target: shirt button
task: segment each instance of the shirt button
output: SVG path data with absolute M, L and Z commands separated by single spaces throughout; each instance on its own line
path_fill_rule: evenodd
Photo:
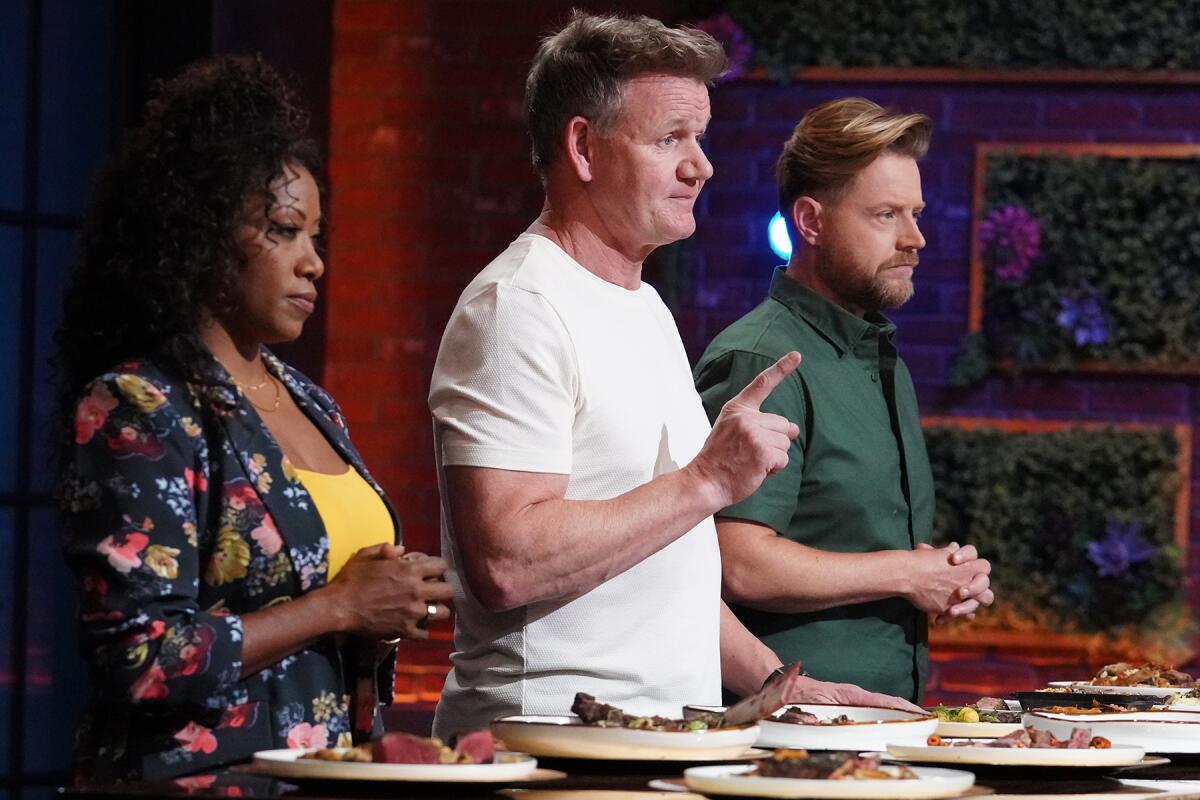
M 872 382 L 878 382 L 879 380 L 879 374 L 876 372 L 871 372 L 870 374 L 870 378 Z

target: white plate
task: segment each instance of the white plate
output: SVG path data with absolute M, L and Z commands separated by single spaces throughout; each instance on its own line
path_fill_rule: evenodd
M 670 732 L 641 730 L 613 727 L 608 728 L 582 724 L 576 716 L 549 716 L 520 715 L 497 718 L 490 725 L 495 737 L 502 740 L 508 747 L 539 756 L 607 760 L 654 760 L 699 761 L 745 758 L 754 754 L 751 749 L 760 733 L 759 726 L 751 725 L 726 729 Z
M 912 768 L 918 777 L 914 779 L 882 780 L 852 779 L 838 780 L 774 778 L 745 775 L 754 769 L 754 765 L 721 765 L 689 768 L 684 773 L 685 784 L 691 791 L 725 795 L 778 798 L 818 798 L 832 800 L 844 798 L 878 798 L 890 800 L 911 800 L 954 797 L 962 794 L 972 787 L 976 777 L 970 772 L 933 768 Z
M 1144 748 L 1113 744 L 1111 749 L 1006 748 L 979 746 L 888 746 L 887 752 L 897 760 L 930 763 L 947 763 L 986 766 L 1067 767 L 1103 767 L 1126 766 L 1140 762 L 1146 753 Z
M 973 723 L 940 721 L 934 733 L 944 738 L 996 738 L 1007 735 L 1023 728 L 1021 723 L 997 723 L 981 722 Z
M 1059 688 L 1069 688 L 1076 691 L 1081 691 L 1099 694 L 1128 695 L 1141 695 L 1167 698 L 1190 691 L 1189 687 L 1120 686 L 1102 685 L 1097 685 L 1086 682 L 1060 681 L 1051 681 L 1048 686 Z
M 883 751 L 890 744 L 923 745 L 938 726 L 938 720 L 931 715 L 899 710 L 873 707 L 818 704 L 795 704 L 788 706 L 814 715 L 819 719 L 829 719 L 844 715 L 852 719 L 853 723 L 836 725 L 804 724 L 781 722 L 772 717 L 760 721 L 761 732 L 756 746 L 798 748 L 814 750 L 838 750 Z M 782 709 L 773 716 L 780 716 L 786 709 Z
M 522 779 L 533 773 L 537 767 L 536 760 L 523 753 L 496 752 L 496 762 L 488 764 L 406 764 L 339 762 L 300 758 L 304 753 L 313 752 L 314 748 L 304 749 L 280 749 L 256 752 L 253 757 L 255 771 L 283 778 L 382 781 L 491 783 Z
M 1090 715 L 1073 715 L 1042 711 L 1026 712 L 1023 718 L 1025 724 L 1048 730 L 1059 739 L 1067 739 L 1074 727 L 1090 727 L 1093 736 L 1103 736 L 1114 744 L 1142 747 L 1150 753 L 1200 753 L 1200 714 L 1196 711 L 1156 710 Z

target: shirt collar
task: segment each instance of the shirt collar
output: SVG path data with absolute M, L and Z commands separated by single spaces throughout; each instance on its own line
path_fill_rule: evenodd
M 811 325 L 837 348 L 840 356 L 861 348 L 864 355 L 875 356 L 878 351 L 878 339 L 882 336 L 890 340 L 896 329 L 895 324 L 878 312 L 871 312 L 864 318 L 852 314 L 788 275 L 783 267 L 778 267 L 773 275 L 769 292 L 769 296 L 786 306 Z

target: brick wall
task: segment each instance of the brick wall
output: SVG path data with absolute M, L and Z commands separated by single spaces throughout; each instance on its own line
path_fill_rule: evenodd
M 505 0 L 336 0 L 334 4 L 328 177 L 330 246 L 325 294 L 328 309 L 325 382 L 346 413 L 356 445 L 398 509 L 409 548 L 437 552 L 439 511 L 430 420 L 426 400 L 433 363 L 444 327 L 459 293 L 469 280 L 531 222 L 541 208 L 542 193 L 530 166 L 521 111 L 524 77 L 540 35 L 565 19 L 575 2 L 516 3 Z M 395 692 L 398 702 L 425 705 L 436 698 L 448 668 L 449 630 L 442 626 L 428 643 L 405 643 Z M 662 16 L 664 2 L 605 3 L 605 8 Z M 429 723 L 419 713 L 398 723 L 420 727 Z
M 328 318 L 326 382 L 347 413 L 355 441 L 400 510 L 410 547 L 437 550 L 438 507 L 426 397 L 441 330 L 463 285 L 536 216 L 542 196 L 528 164 L 520 107 L 523 77 L 539 34 L 563 18 L 574 2 L 511 3 L 499 0 L 335 0 L 329 177 L 332 250 L 327 278 Z M 748 310 L 765 292 L 774 259 L 764 231 L 775 206 L 771 172 L 780 145 L 805 109 L 832 97 L 857 93 L 900 109 L 925 111 L 937 122 L 933 148 L 923 166 L 928 246 L 917 274 L 918 295 L 896 314 L 902 350 L 915 374 L 924 413 L 1194 423 L 1200 415 L 1200 390 L 1195 379 L 1081 376 L 1062 379 L 994 377 L 968 393 L 946 387 L 949 365 L 966 326 L 972 155 L 976 141 L 1196 141 L 1200 134 L 1200 90 L 1185 87 L 972 85 L 868 83 L 778 86 L 745 80 L 715 89 L 708 149 L 717 173 L 698 203 L 697 264 L 683 283 L 677 319 L 693 359 L 716 332 Z M 934 671 L 950 690 L 1031 682 L 1030 656 L 979 651 L 940 661 Z M 447 648 L 445 639 L 413 652 L 405 699 L 428 697 Z M 669 13 L 669 0 L 603 4 L 660 16 Z M 1192 559 L 1192 605 L 1200 605 L 1200 559 Z M 1193 539 L 1200 524 L 1199 483 L 1193 485 Z M 1089 669 L 1086 658 L 1071 656 L 1076 671 Z
M 326 384 L 345 409 L 357 446 L 400 510 L 409 545 L 426 550 L 438 549 L 438 508 L 426 398 L 432 366 L 445 322 L 463 286 L 537 215 L 543 198 L 529 164 L 521 108 L 524 76 L 540 35 L 564 19 L 575 2 L 514 3 L 498 0 L 337 0 L 334 5 L 329 175 L 331 234 L 327 295 L 329 305 Z M 625 10 L 662 13 L 662 2 L 609 4 Z

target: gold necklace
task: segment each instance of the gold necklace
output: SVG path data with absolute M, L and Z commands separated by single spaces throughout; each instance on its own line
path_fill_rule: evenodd
M 267 413 L 271 413 L 276 411 L 280 408 L 281 402 L 281 392 L 278 381 L 273 380 L 273 376 L 268 373 L 266 380 L 256 385 L 250 386 L 243 384 L 235 379 L 234 383 L 238 386 L 242 393 L 253 406 L 260 411 Z M 274 399 L 270 407 L 261 406 L 254 402 L 253 398 L 249 395 L 247 390 L 256 390 L 264 387 L 269 383 L 274 387 Z

